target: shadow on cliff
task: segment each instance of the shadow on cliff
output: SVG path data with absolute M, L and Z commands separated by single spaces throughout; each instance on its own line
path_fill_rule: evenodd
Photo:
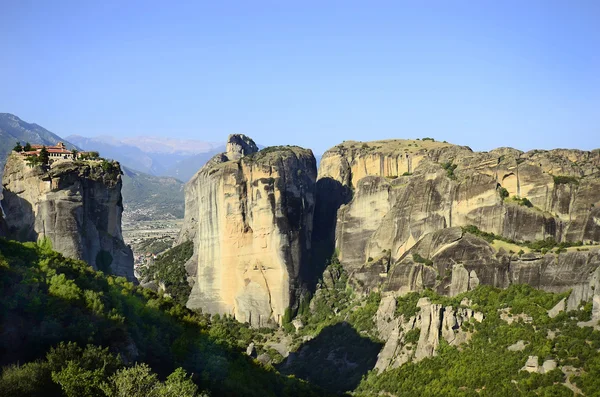
M 35 217 L 31 203 L 12 192 L 7 190 L 3 190 L 3 196 L 1 204 L 5 212 L 5 225 L 6 231 L 5 236 L 19 241 L 37 241 L 38 235 L 34 228 L 35 224 Z M 18 225 L 22 225 L 20 228 Z
M 310 274 L 305 275 L 304 280 L 306 280 L 309 290 L 314 293 L 318 279 L 322 276 L 323 272 L 335 251 L 335 238 L 337 215 L 338 209 L 343 205 L 348 203 L 352 198 L 352 190 L 347 186 L 342 185 L 340 182 L 332 178 L 326 177 L 318 180 L 316 184 L 316 201 L 314 214 L 312 240 L 312 250 L 311 257 L 312 265 L 309 270 Z
M 288 375 L 294 375 L 322 388 L 330 392 L 341 393 L 355 389 L 365 374 L 374 367 L 377 360 L 377 356 L 383 345 L 357 333 L 355 329 L 347 323 L 343 322 L 325 328 L 313 339 L 305 343 L 295 352 L 291 353 L 285 361 L 276 368 L 282 373 Z

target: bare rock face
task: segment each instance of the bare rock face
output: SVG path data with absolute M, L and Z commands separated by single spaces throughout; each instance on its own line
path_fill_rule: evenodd
M 24 241 L 38 241 L 42 239 L 49 239 L 53 249 L 68 257 L 84 260 L 95 268 L 133 280 L 133 255 L 131 250 L 123 241 L 121 229 L 121 217 L 123 209 L 121 191 L 122 182 L 118 163 L 113 163 L 110 170 L 103 170 L 99 161 L 73 162 L 67 161 L 54 163 L 49 170 L 28 166 L 20 155 L 12 154 L 7 161 L 3 175 L 4 196 L 2 200 L 2 206 L 5 212 L 9 237 Z
M 287 309 L 296 306 L 306 272 L 310 272 L 308 263 L 315 201 L 316 164 L 312 151 L 296 147 L 271 147 L 258 152 L 255 144 L 248 137 L 231 135 L 227 147 L 228 152 L 215 156 L 186 184 L 186 213 L 179 241 L 194 240 L 194 254 L 186 266 L 194 286 L 186 306 L 195 309 L 199 308 L 206 312 L 234 315 L 239 321 L 248 322 L 255 326 L 264 326 L 280 324 Z
M 587 301 L 595 297 L 600 273 L 600 254 L 597 248 L 584 251 L 572 251 L 558 254 L 552 253 L 532 253 L 519 255 L 500 250 L 496 251 L 494 247 L 479 237 L 463 232 L 460 227 L 443 229 L 427 234 L 418 242 L 399 260 L 391 266 L 389 272 L 380 287 L 386 291 L 401 293 L 424 290 L 430 288 L 443 295 L 454 296 L 471 290 L 482 284 L 505 288 L 512 284 L 525 284 L 551 292 L 573 291 L 566 305 L 568 310 L 576 309 L 581 301 Z M 417 263 L 416 258 L 422 261 Z
M 246 155 L 258 152 L 259 149 L 252 139 L 244 135 L 240 134 L 233 134 L 228 137 L 228 141 L 226 147 L 226 155 L 229 161 L 238 160 L 242 157 Z
M 406 257 L 409 250 L 427 238 L 461 239 L 457 248 L 447 253 L 446 259 L 457 266 L 445 268 L 452 273 L 453 285 L 444 292 L 453 295 L 482 283 L 505 285 L 518 280 L 551 286 L 552 282 L 542 280 L 530 270 L 528 260 L 518 261 L 520 272 L 515 278 L 502 268 L 509 265 L 510 257 L 495 258 L 496 251 L 487 244 L 461 237 L 458 228 L 454 233 L 435 235 L 438 230 L 475 224 L 480 230 L 518 241 L 533 241 L 553 238 L 557 241 L 596 243 L 600 242 L 600 150 L 589 152 L 574 150 L 533 151 L 525 153 L 507 147 L 481 153 L 473 152 L 470 148 L 426 140 L 388 140 L 371 142 L 346 142 L 327 151 L 322 157 L 317 185 L 333 193 L 332 185 L 352 190 L 351 198 L 330 199 L 331 206 L 322 212 L 337 213 L 336 221 L 321 226 L 335 231 L 335 246 L 339 251 L 339 258 L 355 285 L 367 290 L 386 283 L 399 289 L 416 290 L 421 285 L 435 284 L 435 278 L 447 276 L 419 263 L 408 263 Z M 455 254 L 467 261 L 484 259 L 480 270 L 474 270 L 456 258 L 451 257 Z M 483 269 L 492 265 L 494 275 Z M 569 257 L 569 261 L 582 261 L 582 258 Z M 318 196 L 327 194 L 318 190 Z

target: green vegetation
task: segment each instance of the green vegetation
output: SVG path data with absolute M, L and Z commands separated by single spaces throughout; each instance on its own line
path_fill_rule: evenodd
M 600 388 L 600 360 L 597 351 L 600 347 L 600 332 L 590 327 L 579 327 L 576 322 L 589 320 L 591 313 L 591 303 L 583 311 L 563 312 L 553 319 L 547 316 L 547 311 L 566 295 L 542 292 L 525 285 L 514 285 L 505 290 L 482 286 L 468 293 L 452 298 L 437 297 L 430 291 L 408 297 L 415 304 L 419 296 L 428 296 L 434 302 L 439 299 L 445 304 L 458 305 L 463 298 L 471 299 L 474 310 L 484 313 L 484 320 L 480 323 L 471 321 L 466 328 L 474 328 L 473 340 L 459 348 L 452 347 L 443 341 L 438 350 L 438 355 L 416 363 L 408 363 L 380 374 L 373 370 L 363 380 L 354 393 L 359 396 L 395 395 L 402 396 L 501 396 L 507 395 L 572 396 L 572 392 L 565 387 L 566 376 L 558 369 L 542 375 L 520 370 L 530 355 L 538 356 L 540 360 L 555 359 L 559 367 L 566 365 L 585 369 L 581 376 L 571 376 L 571 382 L 581 388 L 585 395 L 595 395 Z M 509 324 L 500 318 L 501 309 L 509 310 L 512 315 L 524 314 L 532 318 L 531 323 L 520 320 Z M 509 351 L 507 347 L 522 339 L 528 343 L 523 351 Z M 412 330 L 405 337 L 405 342 L 415 343 L 418 339 L 418 330 Z M 557 335 L 552 339 L 547 337 L 549 330 Z
M 78 397 L 83 396 L 123 396 L 140 397 L 153 396 L 157 397 L 176 396 L 190 397 L 198 396 L 198 388 L 182 368 L 176 369 L 164 383 L 159 381 L 158 376 L 145 364 L 136 364 L 130 367 L 125 366 L 120 356 L 109 352 L 107 348 L 102 348 L 88 344 L 84 350 L 76 344 L 62 342 L 55 348 L 51 348 L 44 360 L 40 360 L 20 366 L 14 365 L 5 368 L 0 379 L 0 394 L 8 396 L 33 395 Z
M 18 140 L 16 144 L 13 148 L 13 151 L 18 152 L 19 152 L 23 151 L 23 147 L 22 147 L 20 142 Z
M 515 196 L 510 199 L 515 202 L 519 205 L 531 208 L 533 207 L 533 204 L 526 198 L 522 198 L 518 196 Z
M 413 174 L 410 172 L 405 172 L 401 175 L 404 176 L 410 176 Z
M 395 314 L 397 318 L 401 315 L 404 315 L 405 319 L 407 319 L 415 315 L 419 312 L 419 308 L 417 307 L 417 303 L 420 298 L 420 294 L 416 292 L 412 292 L 396 299 L 397 305 Z
M 453 179 L 451 180 L 456 180 L 456 176 L 454 173 L 454 172 L 457 167 L 458 166 L 451 161 L 450 161 L 442 164 L 441 165 L 444 170 L 446 170 L 448 178 Z
M 177 179 L 170 177 L 159 177 L 139 172 L 123 167 L 124 173 L 122 177 L 123 185 L 122 190 L 123 202 L 125 209 L 124 215 L 129 219 L 138 221 L 147 220 L 176 219 L 184 217 L 184 194 L 183 183 Z
M 578 185 L 579 183 L 579 178 L 570 176 L 553 176 L 554 181 L 555 185 L 566 184 L 573 184 Z
M 116 178 L 119 174 L 123 174 L 117 162 L 113 161 L 110 161 L 103 159 L 100 165 L 103 171 L 109 175 L 113 178 Z
M 34 167 L 40 165 L 47 166 L 49 163 L 49 153 L 45 146 L 43 146 L 38 155 L 28 155 L 25 160 L 29 166 Z M 29 146 L 29 150 L 24 149 L 26 150 L 24 151 L 30 151 L 32 150 L 31 146 Z M 27 142 L 26 149 L 29 144 Z
M 98 151 L 89 151 L 88 152 L 84 152 L 80 153 L 79 158 L 79 160 L 97 160 L 101 159 Z
M 190 259 L 193 254 L 193 241 L 188 241 L 174 247 L 163 254 L 158 256 L 150 265 L 140 271 L 145 279 L 155 280 L 164 284 L 166 292 L 170 294 L 180 304 L 185 305 L 191 291 L 191 288 L 187 281 L 187 275 L 184 264 Z
M 521 242 L 498 235 L 482 231 L 473 225 L 470 225 L 462 227 L 463 233 L 467 233 L 475 235 L 485 240 L 491 244 L 494 240 L 498 240 L 517 245 L 523 246 L 535 251 L 541 251 L 544 253 L 557 247 L 557 253 L 564 252 L 569 247 L 578 247 L 583 246 L 583 241 L 571 242 L 564 242 L 558 243 L 554 238 L 550 237 L 544 240 L 540 240 L 533 242 L 527 241 Z
M 172 247 L 175 239 L 168 237 L 154 237 L 152 238 L 147 238 L 140 242 L 136 244 L 134 249 L 132 245 L 134 252 L 144 253 L 148 253 L 157 255 Z
M 214 318 L 190 311 L 172 299 L 134 285 L 123 278 L 96 272 L 84 262 L 65 258 L 60 254 L 33 243 L 19 243 L 0 239 L 0 328 L 4 333 L 0 341 L 0 365 L 5 366 L 0 377 L 0 395 L 89 396 L 194 395 L 189 378 L 179 367 L 194 375 L 192 379 L 197 387 L 214 395 L 265 396 L 284 395 L 314 395 L 319 394 L 306 383 L 279 374 L 271 367 L 264 367 L 241 352 L 239 343 L 257 338 L 258 332 L 230 318 Z M 91 345 L 82 350 L 68 341 L 83 346 Z
M 412 255 L 413 259 L 416 263 L 420 263 L 424 264 L 428 266 L 432 266 L 433 265 L 433 261 L 429 259 L 423 258 L 422 256 L 417 253 L 416 253 Z
M 23 151 L 32 151 L 32 148 L 30 143 L 28 142 L 27 141 L 23 148 Z
M 503 187 L 499 187 L 498 192 L 502 200 L 503 200 L 509 197 L 509 193 L 508 190 Z
M 426 137 L 421 139 L 423 141 L 428 141 L 435 142 L 435 139 L 429 137 Z

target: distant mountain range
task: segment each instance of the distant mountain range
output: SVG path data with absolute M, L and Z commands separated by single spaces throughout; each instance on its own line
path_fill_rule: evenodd
M 90 138 L 77 135 L 70 135 L 66 139 L 85 150 L 92 150 L 99 151 L 103 157 L 110 158 L 118 161 L 125 166 L 151 175 L 173 177 L 185 181 L 189 180 L 206 161 L 216 154 L 225 151 L 225 145 L 197 140 L 183 140 L 153 137 L 141 137 L 129 138 L 120 140 L 110 136 L 105 136 Z
M 120 161 L 124 173 L 122 194 L 125 210 L 124 219 L 136 220 L 183 218 L 184 197 L 183 184 L 187 181 L 214 155 L 225 151 L 225 144 L 195 140 L 183 140 L 154 137 L 140 137 L 121 139 L 109 136 L 90 138 L 74 135 L 63 138 L 34 123 L 29 123 L 12 114 L 0 112 L 0 181 L 2 176 L 6 159 L 17 142 L 35 144 L 54 145 L 61 140 L 70 148 L 91 151 L 98 151 L 102 157 Z M 316 156 L 318 165 L 321 156 Z
M 144 151 L 134 145 L 127 145 L 115 139 L 111 140 L 104 138 L 106 143 L 101 145 L 97 140 L 74 136 L 78 143 L 61 137 L 36 124 L 28 123 L 14 115 L 6 113 L 0 113 L 0 180 L 1 180 L 6 160 L 16 142 L 36 144 L 53 145 L 62 140 L 69 148 L 99 151 L 101 156 L 117 160 L 122 164 L 123 174 L 123 186 L 122 193 L 125 210 L 124 219 L 133 220 L 164 219 L 183 218 L 184 201 L 183 182 L 173 177 L 161 177 L 138 171 L 127 165 L 130 163 L 144 165 L 146 161 L 151 167 L 155 159 L 151 156 L 146 156 Z M 181 154 L 174 162 L 162 161 L 170 165 L 170 172 L 177 175 L 180 169 L 187 169 L 196 166 L 192 173 L 197 171 L 203 164 L 202 159 L 212 156 L 209 152 L 192 155 Z M 187 151 L 200 149 L 201 144 L 195 145 L 186 141 Z M 138 141 L 144 147 L 151 147 L 154 138 L 150 138 L 146 145 L 141 137 Z M 157 153 L 156 158 L 172 156 L 178 156 L 177 154 Z M 185 178 L 190 173 L 183 173 Z M 213 144 L 207 143 L 209 148 Z M 174 140 L 165 140 L 170 143 Z
M 123 219 L 129 221 L 161 220 L 166 219 L 174 219 L 183 218 L 184 214 L 184 183 L 177 179 L 172 177 L 159 177 L 133 170 L 127 167 L 122 167 L 123 171 L 123 186 L 122 190 L 124 210 Z

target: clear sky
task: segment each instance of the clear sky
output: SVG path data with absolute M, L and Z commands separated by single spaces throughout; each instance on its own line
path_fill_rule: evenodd
M 343 1 L 309 0 L 180 1 L 0 0 L 0 112 L 8 112 L 62 134 L 130 136 L 151 135 L 224 141 L 229 133 L 245 133 L 263 145 L 298 144 L 319 153 L 344 140 L 432 137 L 485 151 L 502 145 L 523 149 L 565 147 L 588 149 L 600 147 L 600 1 L 566 0 Z

